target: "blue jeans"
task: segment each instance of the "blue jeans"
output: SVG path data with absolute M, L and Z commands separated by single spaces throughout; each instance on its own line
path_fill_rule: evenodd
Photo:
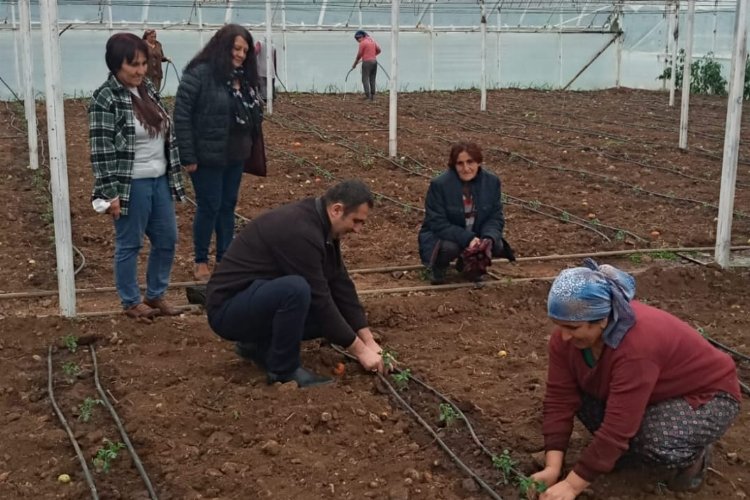
M 220 262 L 234 236 L 234 212 L 237 202 L 239 189 L 243 172 L 243 163 L 238 163 L 221 167 L 199 165 L 197 170 L 190 174 L 195 191 L 197 208 L 193 224 L 194 258 L 196 263 L 207 263 L 210 243 L 214 230 L 216 234 L 216 263 Z
M 114 221 L 116 237 L 115 242 L 114 270 L 116 287 L 123 307 L 128 308 L 141 302 L 141 295 L 137 279 L 137 271 L 138 255 L 143 245 L 144 234 L 148 237 L 151 244 L 146 276 L 147 286 L 146 299 L 156 299 L 162 297 L 167 289 L 175 253 L 177 230 L 174 203 L 166 174 L 158 178 L 136 179 L 132 181 L 127 214 Z
M 260 352 L 264 353 L 265 360 L 268 371 L 277 374 L 290 373 L 300 366 L 300 341 L 322 336 L 321 327 L 307 320 L 311 299 L 310 285 L 303 277 L 295 275 L 290 275 L 270 280 L 256 280 L 247 288 L 235 294 L 213 313 L 209 312 L 208 320 L 212 329 L 223 338 L 237 342 L 255 344 Z

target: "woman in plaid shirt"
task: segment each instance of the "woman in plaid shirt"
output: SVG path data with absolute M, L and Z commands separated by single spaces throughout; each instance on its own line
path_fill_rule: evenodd
M 174 315 L 180 312 L 164 300 L 174 258 L 177 235 L 174 200 L 182 200 L 184 196 L 179 160 L 170 119 L 151 83 L 146 78 L 148 49 L 145 41 L 132 34 L 118 32 L 107 41 L 105 59 L 110 72 L 108 79 L 94 92 L 88 113 L 89 119 L 91 158 L 95 180 L 92 198 L 94 205 L 112 216 L 115 228 L 115 246 L 114 267 L 116 287 L 126 315 L 149 323 L 157 314 Z M 146 276 L 146 297 L 143 301 L 137 279 L 137 263 L 144 235 L 148 235 L 151 245 Z

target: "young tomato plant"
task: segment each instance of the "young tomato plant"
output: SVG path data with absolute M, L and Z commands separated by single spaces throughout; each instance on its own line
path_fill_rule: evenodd
M 63 345 L 72 353 L 76 353 L 78 346 L 78 338 L 74 335 L 70 334 L 63 337 L 62 338 Z
M 73 381 L 78 374 L 80 373 L 81 369 L 74 361 L 69 361 L 62 364 L 62 369 L 67 378 L 69 382 Z
M 116 459 L 120 450 L 124 448 L 124 444 L 120 442 L 114 443 L 105 439 L 105 445 L 97 450 L 96 454 L 93 459 L 93 465 L 96 467 L 97 471 L 101 471 L 107 473 L 111 470 L 112 461 Z
M 392 371 L 396 367 L 397 357 L 397 353 L 389 348 L 384 348 L 381 353 L 381 356 L 385 367 L 388 371 Z
M 394 381 L 396 386 L 398 390 L 403 390 L 406 388 L 411 377 L 411 373 L 410 369 L 404 369 L 397 373 L 393 373 L 391 376 Z
M 79 405 L 79 415 L 78 420 L 84 422 L 84 423 L 89 422 L 92 417 L 95 406 L 105 404 L 100 399 L 96 399 L 88 397 Z
M 509 450 L 505 449 L 500 456 L 496 455 L 492 457 L 492 463 L 494 467 L 500 470 L 504 477 L 503 480 L 505 484 L 508 484 L 510 479 L 512 478 L 512 473 L 517 464 L 517 462 L 512 459 L 510 455 Z
M 439 406 L 439 421 L 445 424 L 446 427 L 450 426 L 457 420 L 461 418 L 459 413 L 455 409 L 453 406 L 447 403 L 441 403 Z

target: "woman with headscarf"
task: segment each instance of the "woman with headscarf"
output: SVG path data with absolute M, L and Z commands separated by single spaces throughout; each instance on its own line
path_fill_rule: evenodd
M 354 36 L 358 44 L 358 51 L 354 62 L 352 66 L 352 70 L 356 67 L 360 60 L 362 61 L 362 67 L 361 71 L 363 87 L 365 95 L 364 99 L 374 100 L 376 89 L 377 63 L 377 55 L 381 54 L 381 49 L 375 40 L 363 30 L 358 30 Z
M 634 300 L 635 282 L 632 276 L 610 265 L 599 266 L 588 258 L 581 267 L 564 270 L 554 281 L 548 296 L 548 314 L 555 326 L 549 342 L 549 368 L 543 415 L 546 467 L 531 477 L 549 487 L 539 497 L 544 500 L 574 499 L 600 474 L 611 472 L 619 458 L 628 453 L 677 471 L 667 484 L 674 491 L 696 490 L 701 486 L 710 457 L 711 446 L 725 433 L 739 411 L 741 395 L 735 364 L 729 356 L 717 350 L 694 329 L 669 313 Z M 594 436 L 569 474 L 560 481 L 564 456 L 572 431 L 575 415 Z
M 185 69 L 175 99 L 174 119 L 181 163 L 191 177 L 195 192 L 197 208 L 193 224 L 193 235 L 195 268 L 194 275 L 197 280 L 207 281 L 211 274 L 209 267 L 209 247 L 214 231 L 216 234 L 216 264 L 220 262 L 234 235 L 234 211 L 238 198 L 244 163 L 251 155 L 255 141 L 261 141 L 262 107 L 257 93 L 258 81 L 256 59 L 253 52 L 254 43 L 251 35 L 242 25 L 230 24 L 219 29 L 205 46 L 189 63 Z
M 152 29 L 145 30 L 142 38 L 145 40 L 148 48 L 147 61 L 147 68 L 146 77 L 150 79 L 154 87 L 157 92 L 161 91 L 161 87 L 163 76 L 162 63 L 167 62 L 171 62 L 171 59 L 165 56 L 162 45 L 157 39 L 156 30 Z
M 156 314 L 175 315 L 180 311 L 164 300 L 174 259 L 177 236 L 175 201 L 184 199 L 182 176 L 172 123 L 151 83 L 145 78 L 147 46 L 145 41 L 130 33 L 116 33 L 106 43 L 105 61 L 110 72 L 109 77 L 94 93 L 88 110 L 91 159 L 95 179 L 92 197 L 94 208 L 99 212 L 106 212 L 112 217 L 115 229 L 114 271 L 116 288 L 126 315 L 146 323 Z M 148 236 L 151 245 L 146 275 L 146 293 L 143 302 L 137 278 L 138 255 L 142 247 L 144 235 Z

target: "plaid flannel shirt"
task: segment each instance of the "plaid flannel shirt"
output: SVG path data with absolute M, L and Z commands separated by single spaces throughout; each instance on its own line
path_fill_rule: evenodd
M 135 127 L 130 90 L 122 84 L 111 74 L 107 81 L 94 92 L 88 111 L 92 168 L 95 179 L 91 200 L 98 198 L 109 200 L 119 197 L 122 215 L 127 215 L 135 154 Z M 175 200 L 180 201 L 185 197 L 179 158 L 173 127 L 170 123 L 166 144 L 167 172 L 170 187 Z M 146 81 L 146 87 L 151 98 L 161 106 L 160 100 L 150 82 Z

